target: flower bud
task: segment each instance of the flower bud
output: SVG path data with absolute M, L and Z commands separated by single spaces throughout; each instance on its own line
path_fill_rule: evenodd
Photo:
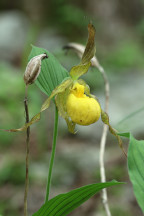
M 36 80 L 40 73 L 41 69 L 41 61 L 46 58 L 48 58 L 47 54 L 45 53 L 43 54 L 41 54 L 32 58 L 28 63 L 24 74 L 24 81 L 26 85 L 30 85 L 30 84 L 34 83 L 35 79 Z

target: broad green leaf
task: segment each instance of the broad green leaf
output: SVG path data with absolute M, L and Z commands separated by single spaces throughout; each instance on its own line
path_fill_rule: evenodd
M 50 52 L 42 48 L 36 47 L 37 46 L 32 46 L 32 49 L 28 59 L 30 59 L 29 60 L 35 56 L 39 55 L 40 54 L 46 53 L 48 56 L 48 58 L 42 61 L 41 70 L 40 74 L 35 82 L 38 87 L 46 94 L 49 96 L 50 96 L 53 90 L 67 77 L 69 77 L 69 75 L 67 71 L 57 60 Z
M 40 208 L 37 212 L 32 215 L 34 216 L 66 216 L 76 208 L 86 201 L 91 197 L 104 188 L 106 188 L 115 185 L 122 184 L 124 184 L 116 181 L 112 181 L 110 182 L 93 184 L 81 187 L 64 194 L 61 194 L 57 196 L 50 200 Z
M 128 132 L 126 133 L 118 133 L 119 136 L 122 136 L 130 139 L 129 143 L 128 156 L 128 168 L 129 176 L 133 186 L 134 193 L 136 197 L 137 201 L 143 212 L 144 212 L 144 140 L 137 140 Z
M 137 201 L 143 212 L 144 214 L 144 140 L 139 140 L 141 141 L 136 140 L 130 133 L 130 140 L 128 154 L 128 168 L 129 176 L 133 186 L 134 193 L 136 197 Z

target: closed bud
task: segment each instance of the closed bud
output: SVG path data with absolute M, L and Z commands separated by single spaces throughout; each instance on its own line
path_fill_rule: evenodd
M 36 80 L 40 73 L 41 69 L 41 61 L 46 58 L 48 58 L 47 54 L 45 53 L 43 54 L 41 54 L 32 58 L 27 65 L 24 75 L 24 81 L 26 85 L 30 85 L 30 84 L 34 83 L 35 79 Z

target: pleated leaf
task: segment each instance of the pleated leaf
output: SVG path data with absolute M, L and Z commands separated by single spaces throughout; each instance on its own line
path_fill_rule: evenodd
M 139 140 L 141 141 L 136 140 L 130 133 L 130 140 L 128 154 L 128 168 L 129 176 L 133 186 L 134 193 L 136 197 L 137 201 L 143 212 L 144 214 L 144 140 Z
M 130 179 L 131 183 L 132 182 L 134 193 L 136 197 L 137 201 L 143 212 L 144 214 L 144 140 L 137 140 L 128 132 L 126 133 L 119 133 L 119 136 L 123 136 L 124 137 L 129 138 L 129 142 L 128 157 L 128 171 Z
M 29 60 L 35 56 L 45 53 L 48 55 L 48 58 L 43 60 L 41 66 L 41 71 L 36 81 L 35 82 L 36 84 L 41 90 L 42 91 L 49 96 L 50 96 L 52 91 L 67 77 L 69 77 L 69 73 L 67 71 L 58 61 L 50 52 L 42 48 L 36 47 L 37 46 L 32 46 L 32 49 L 28 59 Z
M 110 182 L 93 184 L 81 187 L 64 194 L 61 194 L 57 196 L 50 200 L 40 208 L 37 212 L 32 215 L 34 216 L 66 216 L 76 208 L 86 201 L 91 197 L 104 188 L 106 188 L 115 185 L 122 184 L 124 184 L 116 181 L 112 181 Z

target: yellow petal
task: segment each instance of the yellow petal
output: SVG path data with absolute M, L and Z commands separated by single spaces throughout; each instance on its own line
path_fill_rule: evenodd
M 76 83 L 73 87 L 67 99 L 66 107 L 67 109 L 67 113 L 70 117 L 73 122 L 78 124 L 81 125 L 89 125 L 95 123 L 99 119 L 101 112 L 101 108 L 98 102 L 93 98 L 91 98 L 85 95 L 84 92 L 84 86 L 79 84 L 80 83 Z

